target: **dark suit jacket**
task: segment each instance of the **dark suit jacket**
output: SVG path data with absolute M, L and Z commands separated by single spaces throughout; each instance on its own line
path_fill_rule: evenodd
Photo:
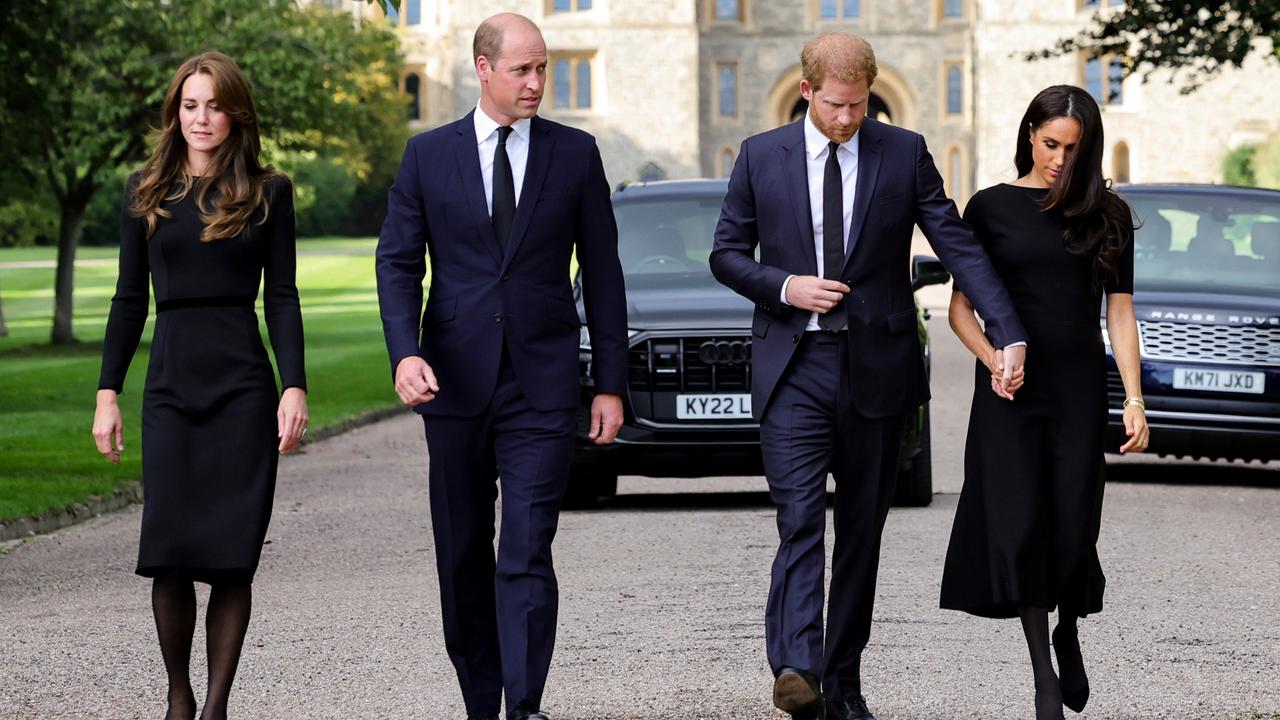
M 909 257 L 913 227 L 918 225 L 985 321 L 987 332 L 997 347 L 1027 339 L 1009 297 L 983 249 L 943 191 L 943 184 L 921 135 L 868 119 L 859 130 L 859 160 L 854 210 L 842 280 L 853 289 L 844 299 L 848 313 L 852 399 L 860 415 L 873 418 L 906 413 L 929 399 L 928 380 L 916 326 L 916 312 L 910 283 Z M 803 120 L 744 140 L 732 172 L 709 263 L 718 280 L 757 304 L 753 322 L 753 414 L 762 417 L 779 379 L 789 363 L 811 314 L 780 303 L 781 286 L 789 275 L 818 275 L 811 219 Z M 753 258 L 758 244 L 761 260 Z
M 493 232 L 486 204 L 472 114 L 457 121 L 414 137 L 409 142 L 389 197 L 388 212 L 377 248 L 376 265 L 381 316 L 392 369 L 407 355 L 421 355 L 432 366 L 441 389 L 435 399 L 414 409 L 426 415 L 475 416 L 485 410 L 495 388 L 503 341 L 522 391 L 537 410 L 576 408 L 580 398 L 578 347 L 580 323 L 570 282 L 569 265 L 575 249 L 581 267 L 585 308 L 593 349 L 593 377 L 597 393 L 625 394 L 627 342 L 624 282 L 617 254 L 617 231 L 599 151 L 592 135 L 537 117 L 532 119 L 526 172 L 505 257 Z M 424 314 L 422 301 L 426 254 L 431 258 L 430 290 Z

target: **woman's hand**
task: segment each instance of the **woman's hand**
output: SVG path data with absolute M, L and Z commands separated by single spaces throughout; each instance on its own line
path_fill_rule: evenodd
M 1149 441 L 1149 428 L 1145 416 L 1145 411 L 1142 406 L 1135 404 L 1129 404 L 1124 409 L 1123 419 L 1128 440 L 1119 450 L 1121 454 L 1129 452 L 1143 452 L 1147 449 Z
M 1004 361 L 1002 349 L 993 349 L 990 355 L 983 361 L 991 374 L 992 391 L 1000 397 L 1012 401 L 1015 393 L 1025 383 L 1025 367 L 1019 367 L 1014 374 L 1007 390 L 1004 386 Z
M 97 400 L 92 432 L 98 451 L 114 463 L 120 464 L 120 453 L 124 451 L 122 419 L 118 405 L 117 394 L 114 390 L 100 389 L 97 394 Z
M 297 387 L 291 387 L 284 390 L 280 402 L 277 414 L 278 424 L 278 436 L 280 440 L 278 450 L 281 454 L 289 452 L 299 445 L 307 428 L 308 418 L 305 391 Z

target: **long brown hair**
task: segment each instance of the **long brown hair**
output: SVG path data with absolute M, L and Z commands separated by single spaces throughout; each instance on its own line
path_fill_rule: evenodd
M 1020 177 L 1030 173 L 1034 167 L 1030 134 L 1052 120 L 1069 117 L 1079 123 L 1082 132 L 1074 150 L 1067 154 L 1062 171 L 1043 200 L 1042 208 L 1063 218 L 1065 226 L 1063 242 L 1071 252 L 1094 257 L 1093 276 L 1099 286 L 1116 278 L 1119 257 L 1133 237 L 1135 228 L 1130 207 L 1111 187 L 1102 174 L 1104 137 L 1100 111 L 1095 100 L 1083 88 L 1067 85 L 1056 85 L 1041 91 L 1031 102 L 1018 128 L 1015 164 Z
M 163 104 L 161 127 L 153 132 L 154 149 L 136 182 L 131 213 L 146 220 L 148 237 L 154 233 L 160 218 L 168 218 L 172 214 L 161 206 L 163 202 L 182 200 L 194 187 L 196 205 L 204 225 L 200 241 L 211 242 L 241 235 L 257 208 L 263 208 L 259 224 L 266 221 L 267 209 L 263 202 L 263 185 L 275 170 L 259 163 L 260 144 L 258 124 L 248 81 L 234 61 L 222 53 L 211 51 L 189 58 L 178 68 L 169 85 Z M 218 108 L 231 118 L 231 127 L 227 139 L 215 150 L 204 175 L 194 178 L 187 171 L 187 144 L 181 130 L 179 112 L 184 82 L 195 73 L 210 75 Z

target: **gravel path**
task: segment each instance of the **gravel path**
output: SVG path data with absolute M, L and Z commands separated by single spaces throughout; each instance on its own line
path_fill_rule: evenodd
M 460 697 L 443 648 L 425 489 L 425 446 L 418 418 L 402 415 L 310 446 L 282 463 L 276 509 L 256 587 L 256 610 L 232 700 L 233 715 L 242 718 L 463 718 Z M 761 477 L 688 481 L 623 478 L 620 498 L 600 510 L 564 513 L 555 551 L 562 592 L 559 643 L 544 704 L 556 720 L 659 718 L 773 718 L 761 620 L 776 535 Z M 1081 636 L 1094 688 L 1086 718 L 1274 718 L 1280 707 L 1280 468 L 1154 463 L 1122 464 L 1112 472 L 1100 547 L 1109 581 L 1106 611 L 1082 623 Z M 133 508 L 0 550 L 0 644 L 0 720 L 158 718 L 163 714 L 164 676 L 150 616 L 148 582 L 132 574 L 140 512 Z M 1030 670 L 1017 622 L 982 620 L 936 609 L 938 581 L 957 496 L 942 493 L 928 509 L 894 509 L 886 533 L 875 628 L 864 662 L 864 686 L 880 720 L 919 718 L 1029 718 Z M 934 435 L 962 439 L 967 391 L 940 392 Z M 958 489 L 955 446 L 939 450 L 937 487 Z M 944 342 L 935 350 L 935 362 L 966 364 L 958 349 Z M 198 695 L 203 685 L 203 631 L 199 629 L 193 665 Z

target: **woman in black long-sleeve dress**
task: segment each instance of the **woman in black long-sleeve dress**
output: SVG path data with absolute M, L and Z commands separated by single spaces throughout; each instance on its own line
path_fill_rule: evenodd
M 1016 156 L 1019 180 L 985 189 L 971 198 L 964 213 L 1005 283 L 1029 336 L 1025 372 L 1007 391 L 999 383 L 1002 359 L 984 335 L 964 294 L 954 292 L 950 312 L 951 326 L 979 360 L 965 453 L 965 477 L 944 569 L 940 606 L 992 618 L 1020 617 L 1032 659 L 1037 720 L 1062 719 L 1064 704 L 1079 712 L 1088 698 L 1088 684 L 1077 638 L 1076 619 L 1101 610 L 1104 581 L 1097 549 L 1104 483 L 1104 436 L 1108 419 L 1105 352 L 1098 322 L 1104 290 L 1106 295 L 1106 331 L 1125 387 L 1124 420 L 1129 438 L 1119 452 L 1142 452 L 1149 438 L 1141 395 L 1137 328 L 1132 301 L 1134 228 L 1129 206 L 1109 188 L 1101 173 L 1103 135 L 1098 105 L 1085 91 L 1070 85 L 1044 89 L 1032 102 L 1019 127 Z M 1060 619 L 1052 635 L 1062 677 L 1055 676 L 1049 649 L 1048 612 L 1057 607 Z
M 238 67 L 228 57 L 211 51 L 187 60 L 178 70 L 168 88 L 157 145 L 147 165 L 128 180 L 122 214 L 120 274 L 107 325 L 93 434 L 99 451 L 116 463 L 122 450 L 122 421 L 117 399 L 146 322 L 150 286 L 154 286 L 156 317 L 142 407 L 143 514 L 137 573 L 153 579 L 153 609 L 169 682 L 167 719 L 195 718 L 196 705 L 189 677 L 189 658 L 196 617 L 194 581 L 211 585 L 208 615 L 209 685 L 201 720 L 223 718 L 250 615 L 251 590 L 271 512 L 278 456 L 299 444 L 307 420 L 302 326 L 295 280 L 295 246 L 292 189 L 287 178 L 259 164 L 259 137 L 249 86 Z M 280 393 L 260 335 L 254 307 L 262 281 L 265 316 L 284 391 Z

